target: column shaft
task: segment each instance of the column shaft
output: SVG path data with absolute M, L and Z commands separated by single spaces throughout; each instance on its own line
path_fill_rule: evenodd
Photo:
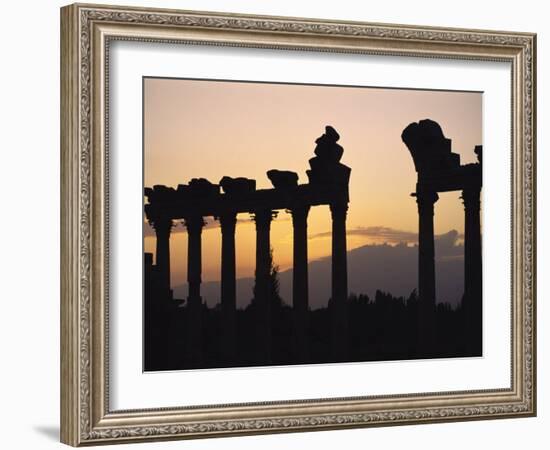
M 236 311 L 236 257 L 235 244 L 236 212 L 223 213 L 219 218 L 221 227 L 222 237 L 221 280 L 222 333 L 222 353 L 226 363 L 234 362 L 235 357 L 236 343 L 235 329 Z
M 428 354 L 433 352 L 436 338 L 436 303 L 435 270 L 434 229 L 434 204 L 439 198 L 436 192 L 429 192 L 417 191 L 416 198 L 418 206 L 419 220 L 419 249 L 418 270 L 419 306 L 419 349 L 422 354 Z
M 267 363 L 271 362 L 271 304 L 270 285 L 271 263 L 270 232 L 270 226 L 274 212 L 269 209 L 265 210 L 259 210 L 255 212 L 254 217 L 256 228 L 256 264 L 255 277 L 254 300 L 257 313 L 257 331 L 256 335 L 257 341 L 257 362 Z
M 466 340 L 469 352 L 477 355 L 481 355 L 482 331 L 482 258 L 480 212 L 480 187 L 466 188 L 462 194 L 465 210 L 464 281 L 464 294 L 463 307 L 464 311 Z
M 160 219 L 153 222 L 153 226 L 156 234 L 156 271 L 159 293 L 162 298 L 167 300 L 171 298 L 170 273 L 170 244 L 169 244 L 172 225 L 172 220 L 168 219 Z
M 291 209 L 293 225 L 293 315 L 294 319 L 293 328 L 293 341 L 294 359 L 299 362 L 305 362 L 308 357 L 308 340 L 309 336 L 308 329 L 308 266 L 307 225 L 307 218 L 310 207 L 301 205 Z
M 347 278 L 347 253 L 346 228 L 347 204 L 334 204 L 330 206 L 332 221 L 332 292 L 331 305 L 332 333 L 332 350 L 333 358 L 337 360 L 342 360 L 347 357 L 348 343 L 347 304 L 348 295 Z
M 187 319 L 186 360 L 187 366 L 197 367 L 202 360 L 202 300 L 200 292 L 202 261 L 201 236 L 204 223 L 202 216 L 193 216 L 185 219 L 188 235 L 188 287 L 187 312 Z

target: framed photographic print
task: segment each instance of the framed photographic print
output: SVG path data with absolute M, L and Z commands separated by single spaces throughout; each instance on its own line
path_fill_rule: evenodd
M 536 414 L 535 351 L 535 34 L 454 29 L 77 4 L 61 8 L 62 168 L 62 395 L 61 440 L 69 445 L 80 445 L 528 416 Z

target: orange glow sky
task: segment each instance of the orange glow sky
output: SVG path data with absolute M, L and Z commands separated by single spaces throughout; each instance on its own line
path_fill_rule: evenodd
M 316 138 L 323 134 L 325 125 L 331 124 L 342 135 L 339 144 L 345 148 L 342 162 L 352 168 L 348 228 L 387 227 L 399 231 L 417 233 L 417 206 L 410 194 L 415 189 L 416 175 L 410 154 L 401 140 L 401 132 L 409 123 L 428 118 L 439 122 L 446 136 L 453 140 L 453 151 L 460 154 L 462 163 L 476 162 L 473 147 L 482 143 L 482 95 L 478 93 L 448 92 L 390 89 L 161 79 L 146 78 L 144 84 L 144 186 L 159 184 L 175 187 L 194 178 L 202 177 L 216 183 L 224 176 L 256 178 L 258 188 L 272 187 L 265 172 L 273 168 L 298 172 L 300 183 L 307 183 L 308 159 L 312 157 Z M 254 274 L 255 230 L 247 215 L 241 214 L 237 234 L 237 278 L 248 277 Z M 328 207 L 315 207 L 309 212 L 309 261 L 330 255 L 330 237 L 315 237 L 331 229 Z M 435 232 L 441 234 L 453 229 L 463 233 L 463 208 L 458 192 L 442 194 L 436 205 Z M 275 262 L 283 270 L 290 268 L 292 261 L 292 230 L 289 213 L 282 211 L 273 223 L 271 236 Z M 203 281 L 211 281 L 220 279 L 221 236 L 216 224 L 210 223 L 203 232 Z M 186 280 L 187 236 L 180 223 L 171 237 L 172 285 L 184 284 Z M 387 237 L 357 233 L 348 236 L 348 249 L 374 243 L 383 243 Z M 145 251 L 154 253 L 155 239 L 146 232 Z

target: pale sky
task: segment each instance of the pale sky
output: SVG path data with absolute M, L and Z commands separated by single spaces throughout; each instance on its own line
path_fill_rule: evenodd
M 315 139 L 323 134 L 325 125 L 332 125 L 341 135 L 339 143 L 345 148 L 342 162 L 352 168 L 348 220 L 348 231 L 372 227 L 384 227 L 397 231 L 398 237 L 417 232 L 418 220 L 415 199 L 409 195 L 415 190 L 416 174 L 410 153 L 401 140 L 401 132 L 409 123 L 429 118 L 440 124 L 446 137 L 452 139 L 453 151 L 460 154 L 462 163 L 475 162 L 474 146 L 482 143 L 482 94 L 476 93 L 367 88 L 163 79 L 146 78 L 144 84 L 144 186 L 159 184 L 175 187 L 194 178 L 202 177 L 216 183 L 224 176 L 255 178 L 259 189 L 272 186 L 265 173 L 270 169 L 291 170 L 299 173 L 299 183 L 307 183 L 308 160 L 314 155 Z M 241 214 L 236 237 L 238 278 L 254 276 L 255 230 L 247 215 Z M 309 212 L 309 262 L 330 254 L 330 236 L 316 236 L 330 230 L 330 213 L 327 207 L 315 207 Z M 454 229 L 463 234 L 463 208 L 459 192 L 442 194 L 436 204 L 435 233 L 442 234 Z M 292 266 L 292 230 L 289 213 L 281 211 L 273 223 L 271 237 L 275 263 L 284 271 Z M 214 220 L 207 217 L 208 225 L 203 232 L 203 281 L 220 280 L 221 234 Z M 172 285 L 186 283 L 187 236 L 180 223 L 171 236 Z M 367 244 L 389 242 L 387 230 L 383 233 L 351 233 L 348 237 L 348 250 Z M 145 232 L 145 251 L 154 253 L 155 239 Z

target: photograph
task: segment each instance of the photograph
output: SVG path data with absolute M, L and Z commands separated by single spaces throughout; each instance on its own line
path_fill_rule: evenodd
M 263 366 L 476 357 L 482 357 L 482 196 L 483 92 L 462 91 L 156 77 L 143 76 L 143 368 L 145 372 Z

